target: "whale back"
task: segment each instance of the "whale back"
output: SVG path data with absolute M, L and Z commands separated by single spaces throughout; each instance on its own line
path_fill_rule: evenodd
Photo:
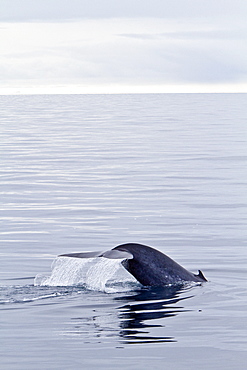
M 116 246 L 112 251 L 116 250 L 130 253 L 134 257 L 130 259 L 125 259 L 121 262 L 125 269 L 133 275 L 139 282 L 145 286 L 159 286 L 171 284 L 177 284 L 186 281 L 202 282 L 207 281 L 201 271 L 196 275 L 188 271 L 169 257 L 156 249 L 140 244 L 132 243 Z

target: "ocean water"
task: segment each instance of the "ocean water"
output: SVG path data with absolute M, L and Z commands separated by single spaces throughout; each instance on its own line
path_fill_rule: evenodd
M 247 94 L 132 94 L 126 95 L 54 95 L 0 96 L 0 237 L 0 368 L 5 369 L 150 369 L 245 369 L 247 360 L 247 244 L 247 195 Z M 208 280 L 206 284 L 153 288 L 143 287 L 122 268 L 118 260 L 87 260 L 56 258 L 63 253 L 104 250 L 126 242 L 138 242 L 157 248 L 191 271 L 202 270 Z

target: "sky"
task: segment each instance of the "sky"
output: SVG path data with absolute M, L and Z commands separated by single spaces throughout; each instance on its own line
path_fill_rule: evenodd
M 175 92 L 247 92 L 247 0 L 93 0 L 0 0 L 0 94 L 17 93 L 88 93 Z

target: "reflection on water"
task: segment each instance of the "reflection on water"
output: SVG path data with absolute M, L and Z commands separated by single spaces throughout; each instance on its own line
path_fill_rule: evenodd
M 120 313 L 119 317 L 120 319 L 120 336 L 126 344 L 135 343 L 170 342 L 175 342 L 176 338 L 169 336 L 160 336 L 152 335 L 151 328 L 165 327 L 164 322 L 156 324 L 152 322 L 154 320 L 166 318 L 178 315 L 179 313 L 189 311 L 184 309 L 181 304 L 177 305 L 180 302 L 193 296 L 180 297 L 180 293 L 184 292 L 185 288 L 181 286 L 172 286 L 170 287 L 163 287 L 147 289 L 143 289 L 135 295 L 124 297 L 123 300 L 129 300 L 126 305 L 119 307 Z M 123 298 L 116 298 L 121 300 Z
M 172 336 L 162 335 L 166 332 L 164 319 L 174 317 L 183 312 L 189 311 L 183 307 L 182 302 L 183 301 L 194 296 L 187 294 L 190 288 L 182 286 L 171 286 L 173 287 L 144 288 L 119 295 L 109 302 L 103 304 L 99 302 L 90 307 L 92 310 L 90 315 L 71 318 L 69 327 L 63 331 L 62 335 L 80 337 L 86 343 L 103 343 L 114 337 L 122 344 L 136 344 L 153 343 L 176 342 L 176 338 Z M 125 304 L 116 307 L 113 302 L 120 302 Z
M 118 345 L 153 343 L 176 342 L 177 338 L 167 331 L 165 318 L 171 318 L 189 310 L 184 308 L 183 301 L 193 297 L 190 290 L 195 286 L 190 284 L 159 287 L 141 287 L 137 282 L 115 281 L 109 282 L 108 290 L 113 294 L 106 294 L 101 291 L 97 291 L 85 288 L 85 285 L 63 286 L 8 285 L 0 287 L 0 303 L 6 307 L 6 310 L 10 309 L 10 305 L 19 305 L 36 303 L 39 307 L 42 303 L 49 306 L 55 303 L 61 305 L 60 310 L 62 327 L 58 329 L 60 335 L 72 338 L 78 337 L 85 343 L 95 344 L 111 342 L 113 337 Z M 71 316 L 71 310 L 77 311 L 77 315 Z M 64 307 L 65 297 L 69 304 Z M 64 322 L 64 315 L 69 319 Z

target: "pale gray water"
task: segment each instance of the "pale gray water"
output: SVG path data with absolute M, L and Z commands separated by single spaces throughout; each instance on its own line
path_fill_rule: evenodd
M 247 358 L 247 286 L 246 281 L 247 259 L 246 197 L 247 174 L 247 94 L 145 94 L 141 95 L 94 95 L 0 96 L 1 119 L 0 168 L 1 173 L 0 260 L 0 339 L 1 369 L 77 369 L 90 368 L 113 369 L 245 369 Z M 199 287 L 143 289 L 115 266 L 93 268 L 100 280 L 87 275 L 87 287 L 80 284 L 80 273 L 71 273 L 64 288 L 56 285 L 62 278 L 58 272 L 51 274 L 51 263 L 58 254 L 80 251 L 108 249 L 125 242 L 139 242 L 159 249 L 193 272 L 201 269 L 210 282 Z M 84 269 L 71 261 L 71 269 Z M 38 285 L 46 278 L 51 286 Z

